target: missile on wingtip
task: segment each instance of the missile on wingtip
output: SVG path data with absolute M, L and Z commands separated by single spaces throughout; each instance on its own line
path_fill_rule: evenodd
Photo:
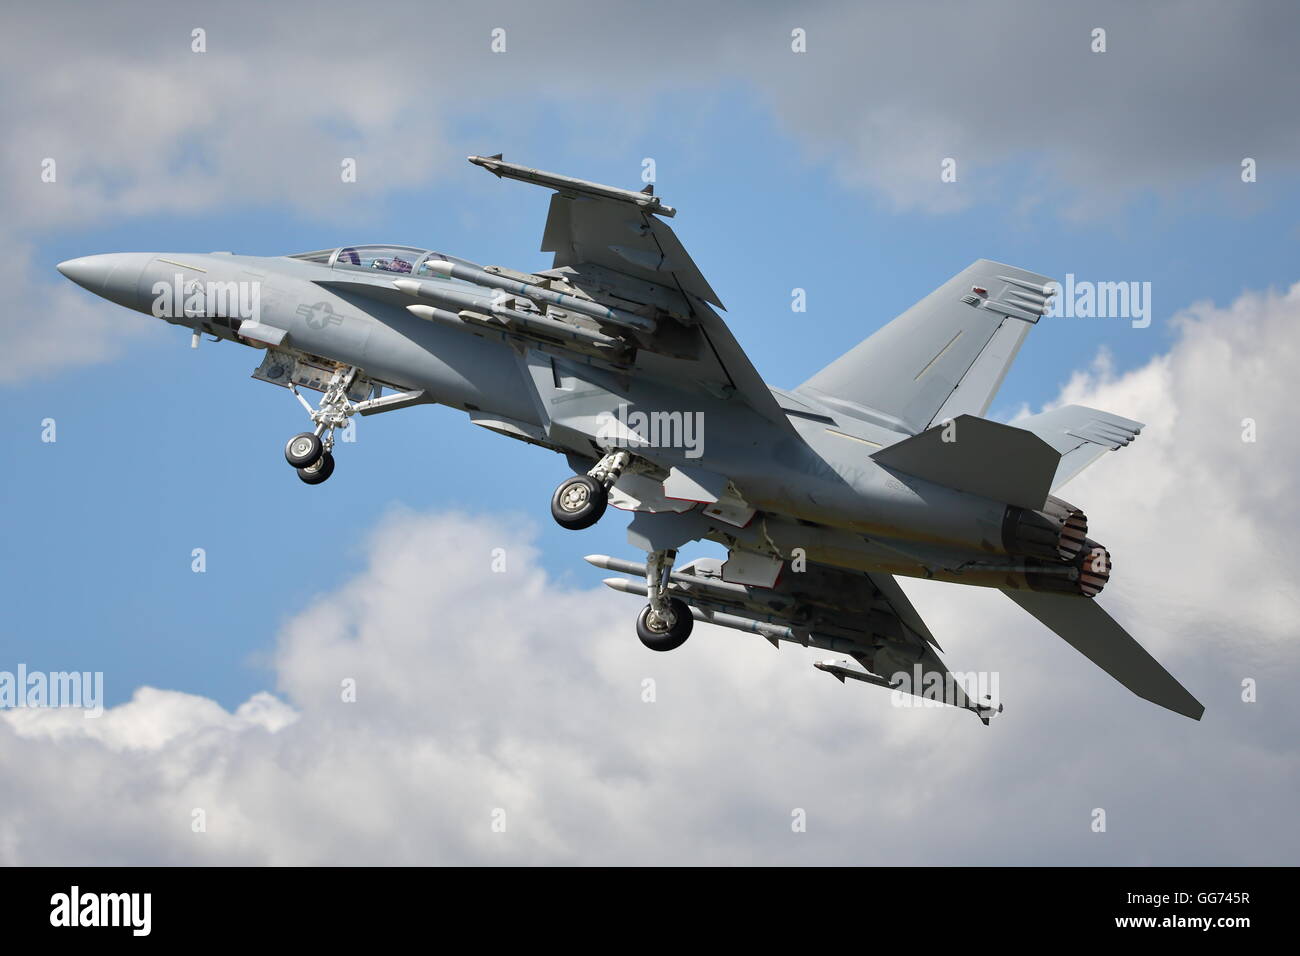
M 898 686 L 885 678 L 871 673 L 847 660 L 814 661 L 814 667 L 825 672 L 832 674 L 842 683 L 848 678 L 891 689 Z
M 467 157 L 469 162 L 486 169 L 497 176 L 519 180 L 556 189 L 562 193 L 594 196 L 628 202 L 650 212 L 670 218 L 674 216 L 677 210 L 662 203 L 660 199 L 647 191 L 639 192 L 600 184 L 544 171 L 505 161 L 498 155 L 486 157 L 474 155 Z
M 893 690 L 901 686 L 901 681 L 893 684 L 885 678 L 871 673 L 847 660 L 814 661 L 814 667 L 835 676 L 841 683 L 845 683 L 845 677 Z M 989 725 L 992 718 L 1003 712 L 1003 705 L 999 703 L 996 708 L 989 703 L 980 703 L 972 700 L 967 706 L 960 708 L 970 711 L 976 715 L 985 726 Z

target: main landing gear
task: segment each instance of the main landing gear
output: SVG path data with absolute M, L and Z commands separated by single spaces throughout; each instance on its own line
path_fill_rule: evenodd
M 648 553 L 646 564 L 646 592 L 649 602 L 636 621 L 637 636 L 646 647 L 655 651 L 668 651 L 680 647 L 692 633 L 694 620 L 690 607 L 681 599 L 671 596 L 669 587 L 676 550 L 658 550 Z M 566 480 L 557 487 L 551 502 L 552 517 L 563 527 L 573 530 L 584 529 L 596 523 L 606 510 L 609 490 L 634 460 L 628 451 L 607 452 L 586 475 L 577 475 Z
M 655 651 L 668 651 L 680 647 L 692 633 L 694 619 L 690 609 L 681 599 L 669 596 L 668 587 L 676 554 L 676 550 L 661 550 L 648 553 L 646 564 L 646 578 L 648 605 L 641 611 L 636 624 L 637 635 L 645 647 Z
M 594 525 L 603 514 L 607 505 L 608 492 L 632 460 L 631 454 L 626 451 L 608 452 L 586 475 L 574 476 L 561 483 L 554 493 L 551 504 L 551 514 L 558 524 L 569 530 L 580 530 Z
M 359 372 L 355 367 L 338 370 L 331 379 L 318 408 L 314 410 L 293 384 L 289 386 L 316 426 L 313 432 L 300 433 L 289 440 L 285 448 L 285 460 L 296 469 L 300 480 L 309 485 L 321 484 L 333 474 L 335 465 L 332 453 L 335 428 L 345 428 L 349 419 L 356 409 L 346 395 Z

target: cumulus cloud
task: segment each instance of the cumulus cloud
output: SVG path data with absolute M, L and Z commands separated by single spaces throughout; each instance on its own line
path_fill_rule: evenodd
M 1180 314 L 1173 349 L 1133 372 L 1117 376 L 1103 365 L 1081 372 L 1059 396 L 1147 421 L 1138 442 L 1101 460 L 1065 489 L 1116 557 L 1116 573 L 1101 602 L 1208 705 L 1199 724 L 1133 697 L 996 592 L 905 580 L 955 670 L 997 670 L 1007 712 L 988 729 L 958 710 L 896 709 L 879 689 L 839 684 L 809 666 L 819 654 L 701 625 L 683 649 L 662 656 L 643 650 L 631 632 L 637 602 L 599 589 L 561 585 L 539 569 L 528 525 L 501 517 L 395 512 L 372 535 L 367 567 L 338 591 L 309 597 L 282 630 L 274 657 L 275 694 L 258 694 L 232 713 L 201 697 L 146 688 L 96 721 L 53 710 L 0 715 L 0 762 L 23 770 L 0 778 L 0 863 L 1112 863 L 1295 863 L 1300 834 L 1290 820 L 1300 769 L 1297 747 L 1296 540 L 1296 452 L 1288 380 L 1299 359 L 1300 284 L 1283 294 L 1247 294 L 1225 308 L 1202 303 Z M 1240 700 L 1244 679 L 1258 682 L 1258 703 Z M 1107 832 L 1091 832 L 1094 808 L 1107 810 Z M 1256 421 L 1258 441 L 1242 442 L 1244 418 Z M 807 813 L 807 833 L 791 832 L 795 810 Z M 204 810 L 207 832 L 193 832 L 194 809 Z
M 928 5 L 922 18 L 912 3 L 825 4 L 777 18 L 808 30 L 808 54 L 769 59 L 762 81 L 786 129 L 806 143 L 810 154 L 830 160 L 845 181 L 869 189 L 894 208 L 941 212 L 981 204 L 1042 204 L 1072 217 L 1101 217 L 1148 190 L 1186 204 L 1191 195 L 1244 204 L 1255 198 L 1240 189 L 1240 162 L 1246 156 L 1279 170 L 1294 170 L 1300 159 L 1300 144 L 1288 91 L 1300 77 L 1300 64 L 1287 52 L 1300 12 L 1285 4 L 1234 5 L 1209 2 L 1095 3 L 1075 8 L 1017 0 L 971 4 L 952 0 Z M 940 183 L 940 160 L 957 160 L 957 183 Z M 1093 32 L 1105 31 L 1106 52 L 1093 52 Z

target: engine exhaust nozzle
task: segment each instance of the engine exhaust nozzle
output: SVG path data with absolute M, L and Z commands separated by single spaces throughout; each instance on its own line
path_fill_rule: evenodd
M 1042 511 L 1011 506 L 1006 509 L 1002 529 L 1003 546 L 1008 553 L 1051 560 L 1072 562 L 1083 549 L 1087 534 L 1087 517 L 1081 510 L 1058 498 L 1049 497 Z
M 1050 562 L 1031 559 L 1026 563 L 1032 566 L 1026 569 L 1025 578 L 1029 588 L 1033 590 L 1094 597 L 1104 588 L 1109 579 L 1113 567 L 1109 551 L 1092 539 L 1085 539 L 1073 560 L 1066 562 Z

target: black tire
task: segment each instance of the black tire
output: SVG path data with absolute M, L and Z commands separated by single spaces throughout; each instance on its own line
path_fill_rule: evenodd
M 335 465 L 331 452 L 324 452 L 316 463 L 306 468 L 297 469 L 298 476 L 305 484 L 316 485 L 324 482 L 332 475 Z
M 670 603 L 675 618 L 673 627 L 669 629 L 652 628 L 648 622 L 650 605 L 645 606 L 637 619 L 636 630 L 639 640 L 650 650 L 661 652 L 673 650 L 681 646 L 688 638 L 692 632 L 694 619 L 688 606 L 681 599 L 671 598 Z
M 308 468 L 317 462 L 321 457 L 324 451 L 323 445 L 319 437 L 312 433 L 300 433 L 289 440 L 285 447 L 285 457 L 287 462 L 295 468 L 302 469 Z
M 557 488 L 551 501 L 551 513 L 557 523 L 568 530 L 581 530 L 594 525 L 604 513 L 607 503 L 607 493 L 604 485 L 585 475 L 578 475 L 564 481 Z

